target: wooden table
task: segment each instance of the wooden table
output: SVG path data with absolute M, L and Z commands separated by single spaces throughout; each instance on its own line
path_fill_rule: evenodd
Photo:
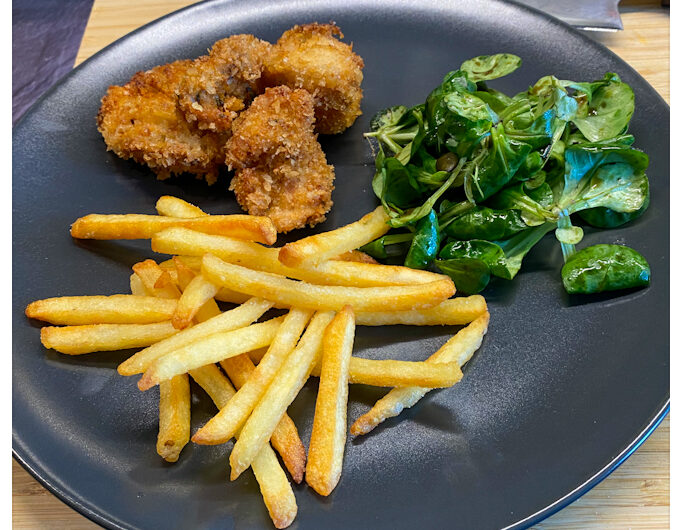
M 559 529 L 624 528 L 650 530 L 669 528 L 669 418 L 667 417 L 646 442 L 621 466 L 604 481 L 571 505 L 534 527 L 543 530 Z M 634 67 L 669 102 L 669 11 L 659 7 L 659 2 L 623 0 L 621 10 L 625 30 L 621 32 L 591 35 L 604 44 Z M 192 3 L 186 0 L 95 0 L 76 61 L 76 65 L 105 46 L 145 23 Z M 73 530 L 98 528 L 97 526 L 64 504 L 46 490 L 13 460 L 12 519 L 14 529 L 67 528 Z

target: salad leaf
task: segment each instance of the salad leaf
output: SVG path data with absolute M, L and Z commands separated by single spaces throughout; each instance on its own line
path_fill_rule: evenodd
M 385 259 L 405 255 L 413 238 L 413 233 L 400 233 L 398 234 L 391 234 L 385 235 L 363 246 L 358 249 L 376 259 Z
M 635 149 L 616 146 L 596 146 L 585 144 L 565 149 L 565 164 L 564 187 L 558 201 L 558 208 L 573 213 L 589 208 L 604 207 L 620 212 L 630 213 L 639 210 L 643 205 L 649 189 L 647 178 L 644 172 L 649 162 L 647 155 Z
M 444 229 L 445 235 L 459 240 L 482 239 L 490 240 L 505 239 L 519 232 L 528 228 L 519 211 L 511 209 L 505 210 L 496 210 L 478 205 L 476 208 L 452 220 Z
M 478 258 L 461 258 L 445 260 L 436 260 L 435 264 L 443 273 L 448 275 L 453 281 L 458 292 L 467 295 L 475 294 L 483 290 L 488 284 L 490 280 L 490 270 L 487 264 Z
M 649 265 L 643 256 L 631 248 L 619 245 L 599 244 L 584 249 L 574 254 L 565 264 L 562 269 L 562 278 L 565 289 L 569 294 L 588 294 L 650 285 L 650 269 Z
M 415 226 L 415 232 L 409 249 L 405 259 L 405 266 L 417 269 L 425 269 L 436 257 L 438 253 L 440 240 L 438 222 L 437 216 L 435 211 L 431 210 L 428 215 L 418 220 Z
M 507 75 L 513 72 L 521 66 L 521 58 L 512 54 L 502 53 L 500 54 L 479 56 L 468 60 L 462 63 L 460 70 L 467 73 L 470 80 L 475 82 L 496 79 Z
M 615 80 L 611 80 L 591 92 L 591 99 L 580 107 L 580 114 L 573 118 L 573 122 L 583 135 L 591 142 L 595 142 L 615 137 L 625 131 L 634 111 L 635 99 L 633 92 L 629 85 Z
M 472 180 L 471 190 L 476 202 L 483 201 L 508 184 L 531 151 L 531 145 L 508 138 L 501 123 L 497 127 L 491 128 L 491 143 L 487 155 L 479 165 L 479 170 Z

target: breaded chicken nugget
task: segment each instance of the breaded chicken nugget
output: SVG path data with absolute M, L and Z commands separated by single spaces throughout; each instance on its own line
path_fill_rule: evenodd
M 363 78 L 362 69 L 364 65 L 362 58 L 353 52 L 351 46 L 340 41 L 335 36 L 344 37 L 337 25 L 313 23 L 294 27 L 284 33 L 273 47 L 266 62 L 263 80 L 267 86 L 287 85 L 292 88 L 304 88 L 315 97 L 316 130 L 323 134 L 334 134 L 339 133 L 350 127 L 361 113 L 360 106 L 362 96 L 361 83 Z
M 109 149 L 124 159 L 132 158 L 139 163 L 148 165 L 161 178 L 186 172 L 205 178 L 210 184 L 214 182 L 224 162 L 224 146 L 231 132 L 231 126 L 238 113 L 261 91 L 260 79 L 264 60 L 271 45 L 250 35 L 237 35 L 216 42 L 208 55 L 194 60 L 182 60 L 137 73 L 125 86 L 111 86 L 104 97 L 97 118 L 97 125 Z
M 322 222 L 332 205 L 331 194 L 333 189 L 334 173 L 333 167 L 326 162 L 326 158 L 314 133 L 314 100 L 308 91 L 281 86 L 267 89 L 264 94 L 255 98 L 251 106 L 238 117 L 233 124 L 233 135 L 226 144 L 226 164 L 236 172 L 230 186 L 235 193 L 239 204 L 252 215 L 265 215 L 270 217 L 279 233 Z

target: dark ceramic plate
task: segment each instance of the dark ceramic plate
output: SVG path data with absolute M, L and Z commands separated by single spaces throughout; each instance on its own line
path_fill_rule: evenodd
M 638 147 L 649 153 L 652 206 L 642 218 L 627 227 L 587 235 L 586 243 L 625 243 L 641 251 L 652 266 L 652 284 L 648 289 L 586 298 L 567 297 L 560 282 L 561 255 L 550 235 L 528 255 L 521 274 L 512 282 L 496 282 L 485 292 L 492 312 L 489 334 L 456 388 L 432 393 L 417 406 L 364 437 L 348 440 L 342 482 L 328 499 L 321 499 L 305 486 L 295 487 L 300 512 L 292 528 L 499 528 L 528 526 L 571 502 L 605 477 L 641 443 L 669 409 L 669 107 L 626 63 L 562 23 L 517 5 L 494 1 L 410 2 L 368 0 L 253 2 L 245 0 L 207 3 L 191 7 L 138 30 L 87 61 L 38 102 L 15 129 L 13 143 L 14 190 L 13 265 L 13 446 L 16 458 L 53 493 L 91 519 L 109 528 L 250 528 L 271 526 L 252 474 L 228 482 L 228 445 L 212 447 L 187 445 L 177 465 L 165 465 L 155 453 L 158 396 L 154 390 L 140 394 L 135 379 L 118 376 L 114 367 L 131 352 L 104 353 L 72 358 L 41 348 L 38 325 L 22 316 L 27 302 L 49 296 L 126 292 L 131 264 L 151 255 L 147 242 L 75 242 L 68 234 L 69 223 L 85 213 L 150 212 L 160 194 L 176 194 L 214 213 L 239 211 L 225 178 L 211 188 L 188 177 L 158 182 L 148 170 L 108 154 L 94 124 L 99 101 L 109 85 L 125 82 L 135 71 L 173 60 L 199 55 L 216 40 L 242 31 L 272 41 L 295 23 L 335 20 L 365 62 L 363 116 L 341 136 L 323 139 L 323 147 L 337 171 L 335 205 L 321 231 L 355 220 L 377 204 L 371 191 L 372 157 L 362 135 L 375 111 L 391 104 L 420 102 L 445 73 L 472 56 L 504 51 L 522 56 L 524 67 L 493 85 L 513 94 L 550 72 L 563 79 L 590 80 L 615 71 L 635 89 L 637 106 L 631 127 Z M 419 360 L 436 350 L 454 328 L 360 328 L 355 355 Z M 316 386 L 309 382 L 289 410 L 308 443 Z M 353 421 L 384 393 L 380 388 L 351 387 L 348 421 Z M 193 386 L 193 431 L 214 413 L 206 395 Z

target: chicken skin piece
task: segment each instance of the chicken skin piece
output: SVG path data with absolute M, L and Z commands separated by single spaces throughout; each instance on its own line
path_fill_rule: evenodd
M 353 52 L 351 46 L 342 42 L 334 36 L 344 37 L 337 25 L 313 23 L 294 27 L 284 33 L 273 47 L 266 61 L 263 77 L 266 86 L 286 85 L 292 88 L 304 88 L 315 97 L 316 131 L 322 134 L 338 134 L 350 127 L 361 113 L 360 106 L 362 96 L 361 83 L 363 79 L 362 69 L 364 65 L 362 58 Z
M 122 158 L 148 165 L 161 180 L 172 175 L 188 172 L 213 183 L 224 163 L 224 146 L 231 133 L 232 122 L 243 108 L 262 90 L 261 79 L 263 64 L 271 45 L 250 35 L 236 35 L 217 42 L 207 55 L 194 60 L 182 60 L 137 73 L 125 86 L 111 86 L 103 99 L 97 118 L 97 125 L 109 149 Z
M 278 232 L 287 232 L 307 225 L 312 226 L 325 220 L 326 214 L 332 206 L 331 193 L 333 189 L 334 173 L 333 167 L 327 164 L 326 158 L 314 133 L 315 118 L 313 97 L 305 90 L 281 86 L 267 89 L 263 94 L 254 99 L 250 107 L 233 122 L 233 134 L 226 144 L 226 164 L 236 171 L 229 188 L 234 190 L 238 203 L 252 215 L 264 215 L 270 217 Z

